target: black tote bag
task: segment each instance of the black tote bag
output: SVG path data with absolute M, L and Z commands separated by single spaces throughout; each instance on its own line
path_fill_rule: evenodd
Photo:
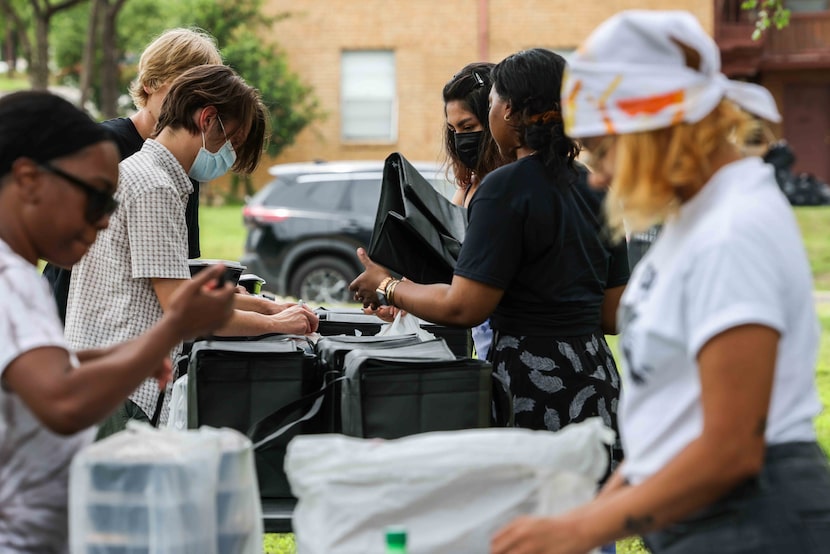
M 315 355 L 298 346 L 291 337 L 267 337 L 260 340 L 212 340 L 195 342 L 189 359 L 188 398 L 188 427 L 192 429 L 200 426 L 227 427 L 246 433 L 261 419 L 280 407 L 293 406 L 285 415 L 297 418 L 303 413 L 305 406 L 294 402 L 319 390 L 325 381 L 318 369 Z M 255 450 L 255 463 L 261 498 L 293 498 L 283 470 L 283 460 L 287 443 L 298 434 L 330 432 L 327 422 L 332 418 L 322 410 L 312 418 L 293 427 L 267 449 Z
M 372 260 L 397 273 L 419 283 L 450 283 L 456 263 L 466 231 L 466 209 L 453 204 L 434 188 L 400 153 L 393 153 L 385 159 L 381 192 L 375 223 L 368 253 Z

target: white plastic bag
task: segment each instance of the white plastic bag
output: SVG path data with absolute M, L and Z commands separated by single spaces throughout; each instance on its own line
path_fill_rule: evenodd
M 338 435 L 298 436 L 289 443 L 285 465 L 292 491 L 299 499 L 292 522 L 299 553 L 307 554 L 383 554 L 385 526 L 402 525 L 408 530 L 407 551 L 412 554 L 488 553 L 491 536 L 518 514 L 558 514 L 591 500 L 608 463 L 608 446 L 615 436 L 597 417 L 554 433 L 521 429 L 486 429 L 422 434 L 390 441 L 357 439 Z
M 420 327 L 418 318 L 399 309 L 392 323 L 383 325 L 379 331 L 375 336 L 390 336 L 414 334 L 418 336 L 422 341 L 435 340 L 436 336 Z
M 250 441 L 238 432 L 228 429 L 205 428 L 189 431 L 158 429 L 130 422 L 127 429 L 83 449 L 74 457 L 70 471 L 69 515 L 70 551 L 74 554 L 140 552 L 152 554 L 258 554 L 262 547 L 262 515 Z
M 187 397 L 188 375 L 187 373 L 176 380 L 172 388 L 171 399 L 169 407 L 169 415 L 167 423 L 167 427 L 171 429 L 182 430 L 186 430 L 188 421 L 187 404 Z

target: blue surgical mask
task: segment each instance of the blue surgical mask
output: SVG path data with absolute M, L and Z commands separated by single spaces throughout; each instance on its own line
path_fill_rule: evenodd
M 221 119 L 217 118 L 226 140 L 220 149 L 214 153 L 208 151 L 205 146 L 205 135 L 202 131 L 203 144 L 196 157 L 189 172 L 189 176 L 195 180 L 201 182 L 206 182 L 211 181 L 227 173 L 236 160 L 236 154 L 230 142 L 227 138 Z

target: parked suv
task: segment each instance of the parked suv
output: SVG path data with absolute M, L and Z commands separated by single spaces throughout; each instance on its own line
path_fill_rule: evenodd
M 274 179 L 248 201 L 242 212 L 247 231 L 245 250 L 241 263 L 247 267 L 246 273 L 255 273 L 266 280 L 263 290 L 319 303 L 346 302 L 352 301 L 347 285 L 363 270 L 355 251 L 360 246 L 369 247 L 380 193 L 383 169 L 383 161 L 345 161 L 279 164 L 268 170 Z M 443 168 L 439 164 L 414 162 L 413 166 L 443 194 L 451 199 L 453 187 L 446 179 Z

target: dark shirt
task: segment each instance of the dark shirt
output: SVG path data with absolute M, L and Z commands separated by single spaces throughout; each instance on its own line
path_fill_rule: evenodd
M 471 202 L 468 211 L 469 224 L 454 274 L 503 289 L 504 295 L 490 318 L 493 328 L 507 334 L 522 336 L 573 336 L 587 334 L 598 330 L 605 289 L 627 284 L 629 273 L 625 240 L 613 246 L 606 240 L 601 213 L 602 197 L 588 188 L 584 167 L 576 174 L 567 169 L 554 176 L 536 156 L 529 156 L 495 170 L 486 176 Z
M 112 138 L 117 145 L 122 160 L 137 152 L 142 148 L 144 141 L 130 118 L 115 118 L 100 123 L 110 131 Z M 43 271 L 43 275 L 50 284 L 56 300 L 61 321 L 65 323 L 68 295 L 71 277 L 71 270 L 63 268 L 47 263 Z M 188 254 L 190 258 L 200 258 L 200 244 L 198 215 L 199 211 L 199 182 L 191 179 L 194 190 L 188 199 L 185 216 L 188 232 Z

